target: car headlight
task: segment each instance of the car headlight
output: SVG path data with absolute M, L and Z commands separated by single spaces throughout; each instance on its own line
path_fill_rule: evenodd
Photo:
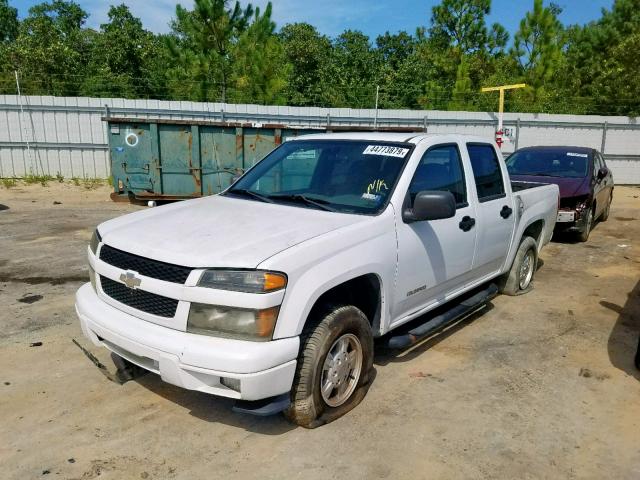
M 274 307 L 258 310 L 244 309 L 232 307 L 192 303 L 187 323 L 187 332 L 245 340 L 260 341 L 271 341 L 280 307 Z
M 97 229 L 93 232 L 93 234 L 91 238 L 89 246 L 94 255 L 96 255 L 98 246 L 102 239 Z
M 237 270 L 213 269 L 204 271 L 198 282 L 198 286 L 216 289 L 250 293 L 267 293 L 279 290 L 285 288 L 287 283 L 287 279 L 285 275 L 281 273 L 272 272 L 257 270 Z

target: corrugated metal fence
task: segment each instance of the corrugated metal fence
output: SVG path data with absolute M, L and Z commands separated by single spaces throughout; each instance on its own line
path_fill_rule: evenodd
M 30 174 L 85 178 L 105 178 L 109 176 L 109 153 L 105 118 L 141 118 L 162 120 L 199 121 L 242 123 L 255 128 L 268 124 L 289 128 L 326 130 L 352 128 L 404 128 L 432 133 L 471 133 L 492 138 L 497 125 L 497 115 L 492 113 L 400 110 L 351 109 L 251 105 L 101 98 L 36 96 L 27 97 L 0 95 L 0 177 L 22 177 Z M 507 155 L 519 147 L 535 145 L 575 145 L 592 147 L 603 151 L 618 184 L 640 184 L 640 125 L 638 118 L 508 113 L 505 117 L 505 141 L 503 150 Z

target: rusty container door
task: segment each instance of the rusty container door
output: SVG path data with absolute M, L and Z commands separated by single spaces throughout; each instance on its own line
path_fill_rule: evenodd
M 243 128 L 243 146 L 244 150 L 243 167 L 246 170 L 254 165 L 263 158 L 281 143 L 281 129 L 271 129 Z
M 202 190 L 203 195 L 209 195 L 217 193 L 227 188 L 231 183 L 233 177 L 239 174 L 242 167 L 242 156 L 238 154 L 236 138 L 236 127 L 200 126 L 200 147 Z
M 200 141 L 199 126 L 193 125 L 158 124 L 160 165 L 159 169 L 161 173 L 162 187 L 162 197 L 197 197 L 202 195 L 202 180 L 200 158 Z
M 109 131 L 108 136 L 111 161 L 111 173 L 116 193 L 126 193 L 130 192 L 136 195 L 159 195 L 162 190 L 158 168 L 159 160 L 156 147 L 157 143 L 157 126 L 146 123 L 114 123 L 109 125 Z M 123 187 L 120 192 L 119 183 Z

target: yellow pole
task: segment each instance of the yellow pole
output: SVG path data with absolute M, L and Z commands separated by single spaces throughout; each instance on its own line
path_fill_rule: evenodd
M 504 103 L 505 97 L 505 91 L 514 89 L 525 88 L 527 84 L 515 84 L 513 85 L 508 85 L 492 87 L 485 87 L 480 90 L 483 92 L 488 92 L 499 91 L 499 106 L 498 129 L 496 133 L 496 142 L 501 148 L 502 142 L 501 136 L 503 132 Z
M 499 101 L 499 120 L 498 131 L 501 132 L 503 131 L 503 122 L 504 108 L 505 90 L 500 88 L 499 93 L 500 96 Z

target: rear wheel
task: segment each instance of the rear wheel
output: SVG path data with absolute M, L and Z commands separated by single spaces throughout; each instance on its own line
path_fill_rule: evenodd
M 501 293 L 512 296 L 519 295 L 529 292 L 532 288 L 532 282 L 537 266 L 537 245 L 535 240 L 531 237 L 526 236 L 522 239 L 510 271 L 501 278 L 499 284 Z
M 307 428 L 314 428 L 329 422 L 343 415 L 359 404 L 365 394 L 369 384 L 373 361 L 373 339 L 369 322 L 364 314 L 355 306 L 329 306 L 317 317 L 315 322 L 302 333 L 302 345 L 291 395 L 291 404 L 285 414 L 290 421 Z

